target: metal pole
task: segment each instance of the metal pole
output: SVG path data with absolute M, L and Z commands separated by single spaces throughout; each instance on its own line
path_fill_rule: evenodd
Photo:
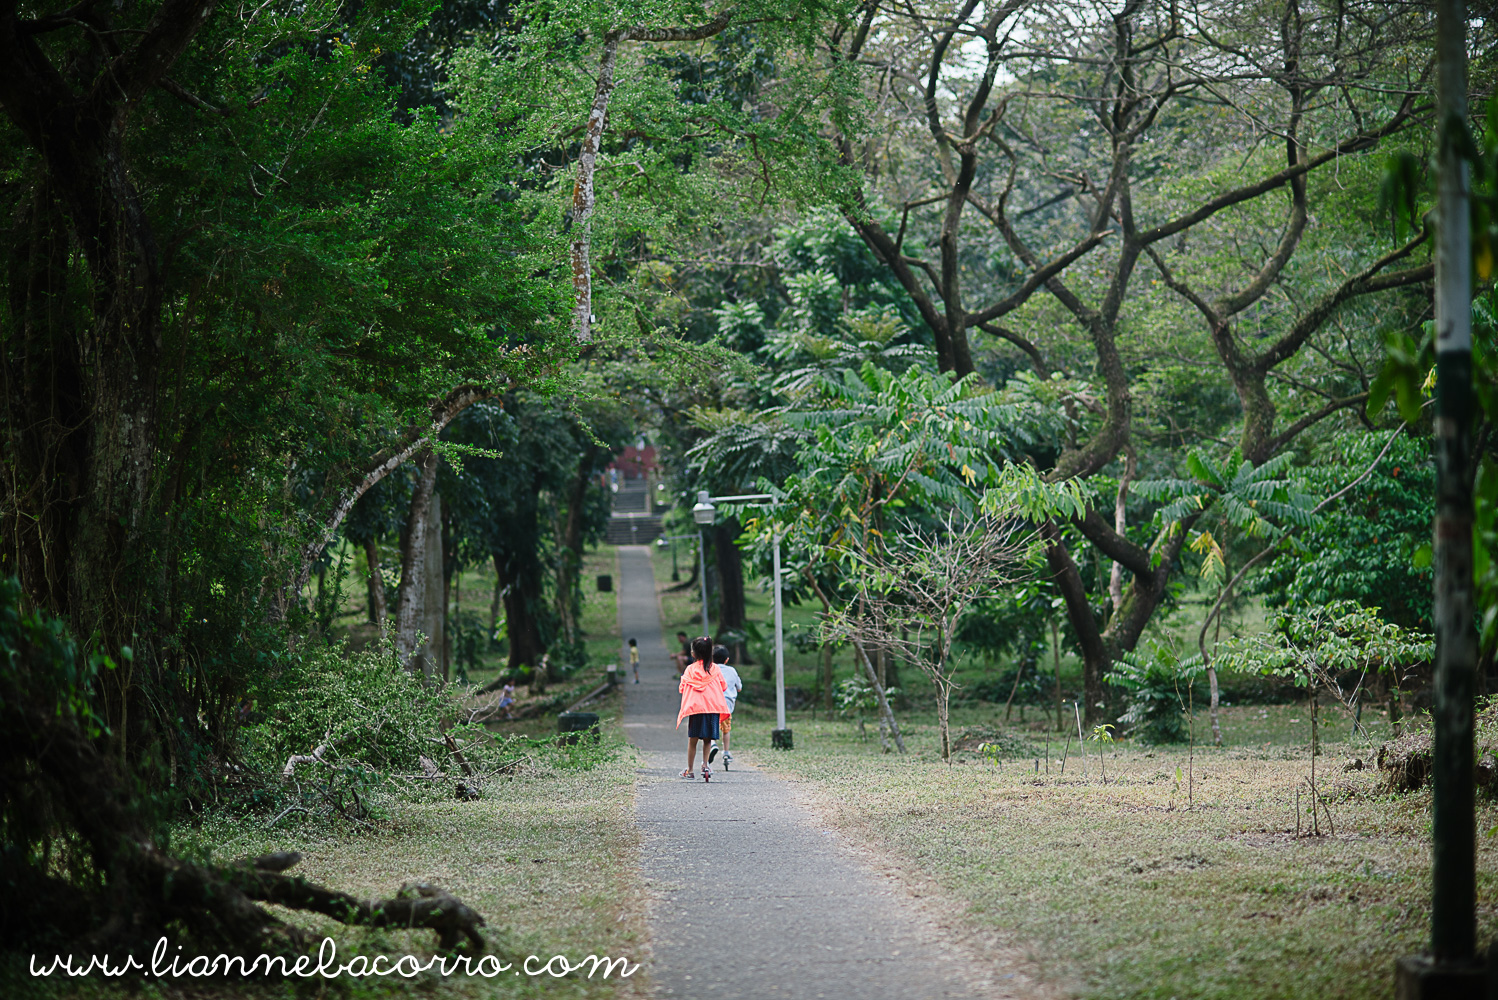
M 708 603 L 707 582 L 706 578 L 707 570 L 705 559 L 705 531 L 699 528 L 699 574 L 701 589 L 701 602 L 702 636 L 709 636 L 708 615 Z
M 1433 882 L 1431 945 L 1436 963 L 1464 963 L 1476 954 L 1473 702 L 1477 656 L 1472 553 L 1473 496 L 1468 474 L 1473 413 L 1468 168 L 1456 141 L 1467 120 L 1466 13 L 1464 0 L 1437 0 L 1439 136 L 1438 239 L 1436 250 L 1436 415 L 1434 423 L 1437 475 L 1434 544 L 1436 638 L 1433 776 Z
M 782 613 L 782 590 L 780 540 L 778 534 L 775 539 L 773 554 L 774 578 L 775 673 L 777 722 L 777 729 L 782 731 L 786 729 Z

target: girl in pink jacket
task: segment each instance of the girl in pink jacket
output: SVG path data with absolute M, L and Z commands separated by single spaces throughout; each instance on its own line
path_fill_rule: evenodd
M 678 730 L 683 718 L 688 719 L 688 737 L 687 766 L 680 777 L 689 779 L 693 777 L 693 765 L 699 742 L 702 748 L 702 777 L 705 782 L 710 780 L 711 771 L 708 759 L 708 752 L 712 742 L 720 737 L 719 728 L 720 716 L 728 711 L 724 693 L 726 682 L 720 670 L 712 660 L 713 639 L 703 636 L 693 640 L 691 646 L 694 661 L 688 665 L 681 678 L 679 688 L 682 697 L 677 724 Z

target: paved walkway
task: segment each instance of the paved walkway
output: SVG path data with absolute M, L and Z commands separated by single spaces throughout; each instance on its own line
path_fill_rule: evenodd
M 620 547 L 620 621 L 624 637 L 639 640 L 642 684 L 625 686 L 624 727 L 645 758 L 637 798 L 637 820 L 644 834 L 642 870 L 657 899 L 651 917 L 653 960 L 647 968 L 659 996 L 757 1000 L 955 1000 L 975 996 L 957 974 L 961 963 L 950 960 L 901 896 L 842 851 L 807 811 L 795 803 L 789 783 L 752 768 L 753 749 L 740 748 L 730 771 L 715 770 L 711 783 L 677 777 L 685 764 L 685 737 L 673 729 L 679 702 L 675 673 L 663 644 L 649 550 L 643 546 Z

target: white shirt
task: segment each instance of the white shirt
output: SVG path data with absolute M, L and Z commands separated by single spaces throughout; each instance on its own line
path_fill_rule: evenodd
M 719 669 L 723 676 L 726 683 L 724 695 L 730 714 L 734 711 L 736 699 L 743 686 L 740 676 L 734 668 L 726 664 L 718 664 Z

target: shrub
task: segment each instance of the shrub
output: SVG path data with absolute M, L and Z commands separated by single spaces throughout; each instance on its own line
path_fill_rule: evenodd
M 310 754 L 317 746 L 328 745 L 330 757 L 356 762 L 378 771 L 419 769 L 421 755 L 432 755 L 433 740 L 441 735 L 443 722 L 456 714 L 456 705 L 448 691 L 426 686 L 420 676 L 404 669 L 389 636 L 363 650 L 351 653 L 343 643 L 327 648 L 309 648 L 289 660 L 273 683 L 263 720 L 245 732 L 251 751 L 266 766 L 281 767 L 292 754 Z
M 1164 647 L 1157 646 L 1147 651 L 1136 650 L 1123 655 L 1115 662 L 1111 680 L 1127 692 L 1127 707 L 1120 720 L 1140 742 L 1151 744 L 1184 743 L 1190 738 L 1186 713 L 1191 685 L 1202 667 L 1199 655 L 1182 662 L 1174 651 Z

